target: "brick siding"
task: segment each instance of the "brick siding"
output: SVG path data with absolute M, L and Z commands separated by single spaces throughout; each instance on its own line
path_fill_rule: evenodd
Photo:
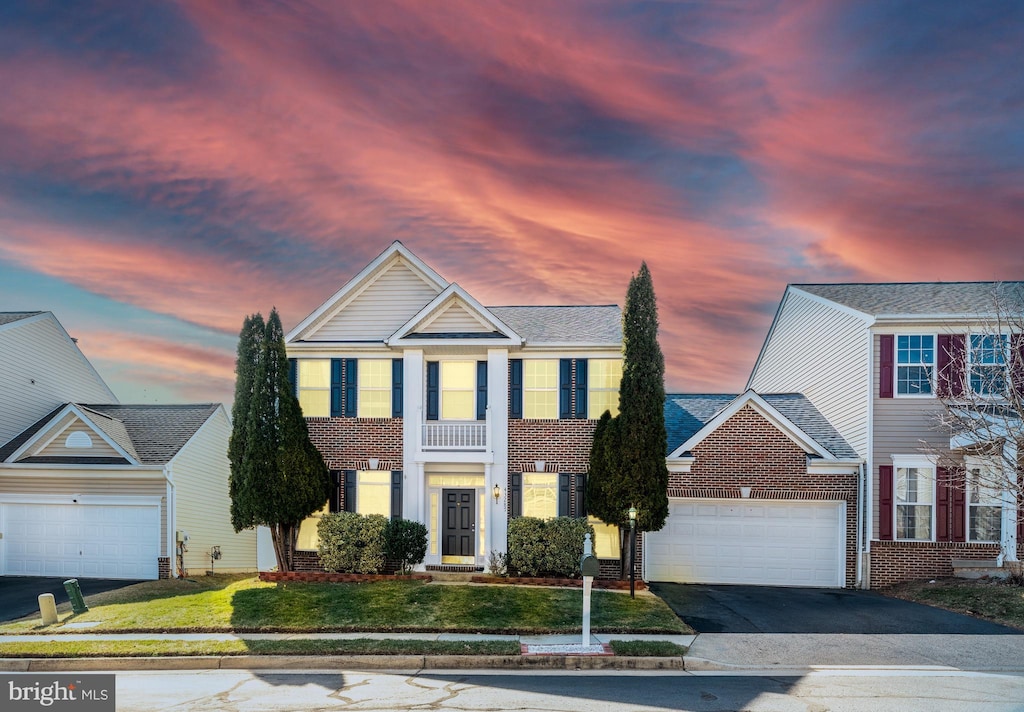
M 999 555 L 1000 547 L 995 544 L 985 544 L 954 542 L 880 541 L 871 541 L 870 568 L 870 588 L 879 588 L 910 580 L 949 577 L 953 575 L 951 561 L 955 559 L 972 560 L 993 560 Z
M 158 579 L 167 579 L 171 578 L 171 568 L 170 557 L 158 557 Z
M 358 470 L 367 468 L 366 460 L 372 457 L 380 460 L 379 469 L 402 470 L 403 454 L 403 418 L 350 418 L 328 417 L 306 419 L 310 434 L 310 439 L 321 453 L 330 470 Z

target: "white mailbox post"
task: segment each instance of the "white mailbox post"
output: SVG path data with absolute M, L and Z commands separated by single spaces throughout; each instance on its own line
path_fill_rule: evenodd
M 589 532 L 585 534 L 583 555 L 580 561 L 580 569 L 583 576 L 582 636 L 582 646 L 590 646 L 591 608 L 591 591 L 593 579 L 599 572 L 599 561 L 593 554 L 591 536 Z

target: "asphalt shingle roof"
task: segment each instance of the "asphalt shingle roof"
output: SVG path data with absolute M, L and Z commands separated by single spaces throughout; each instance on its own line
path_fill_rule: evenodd
M 1009 282 L 955 282 L 887 283 L 810 284 L 795 284 L 791 286 L 868 314 L 919 315 L 939 314 L 944 315 L 962 314 L 966 316 L 974 316 L 993 313 L 997 299 L 1006 302 L 1015 301 L 1019 306 L 1024 300 L 1024 281 Z
M 217 409 L 217 404 L 160 405 L 78 405 L 95 425 L 143 465 L 163 465 L 171 460 Z M 51 421 L 68 404 L 62 404 L 0 448 L 0 462 L 7 458 Z M 90 458 L 77 455 L 69 457 L 38 457 L 27 459 L 24 462 L 118 464 L 126 462 L 115 458 Z
M 620 344 L 622 340 L 621 311 L 617 305 L 588 305 L 584 306 L 513 306 L 487 307 L 492 313 L 518 333 L 529 344 Z
M 668 453 L 672 452 L 695 434 L 739 396 L 735 394 L 668 394 L 666 400 L 664 412 L 668 437 Z M 805 433 L 826 449 L 834 456 L 841 459 L 858 459 L 858 454 L 803 394 L 757 394 Z
M 43 313 L 38 311 L 33 311 L 31 312 L 0 312 L 0 326 Z

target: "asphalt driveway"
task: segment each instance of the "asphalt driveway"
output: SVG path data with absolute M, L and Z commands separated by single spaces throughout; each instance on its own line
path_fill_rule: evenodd
M 1021 631 L 937 608 L 891 598 L 869 591 L 834 589 L 651 583 L 649 588 L 665 601 L 679 617 L 699 633 L 908 634 L 988 635 L 1022 635 Z
M 45 593 L 53 593 L 57 605 L 69 601 L 63 585 L 66 578 L 42 577 L 28 577 L 12 576 L 0 578 L 0 621 L 8 621 L 38 612 L 38 595 Z M 87 596 L 124 587 L 141 582 L 136 580 L 92 579 L 78 579 L 83 595 Z

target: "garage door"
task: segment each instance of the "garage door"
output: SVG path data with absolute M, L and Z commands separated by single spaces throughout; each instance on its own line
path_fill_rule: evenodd
M 160 519 L 158 506 L 122 506 L 79 504 L 45 504 L 9 503 L 0 505 L 0 523 L 4 537 L 0 541 L 0 573 L 7 575 L 51 576 L 95 578 L 157 579 L 158 565 Z
M 844 502 L 755 501 L 732 500 L 670 500 L 670 514 L 662 531 L 645 534 L 645 575 L 648 580 L 696 583 L 751 584 L 789 586 L 840 587 L 844 584 L 844 555 L 845 529 Z

